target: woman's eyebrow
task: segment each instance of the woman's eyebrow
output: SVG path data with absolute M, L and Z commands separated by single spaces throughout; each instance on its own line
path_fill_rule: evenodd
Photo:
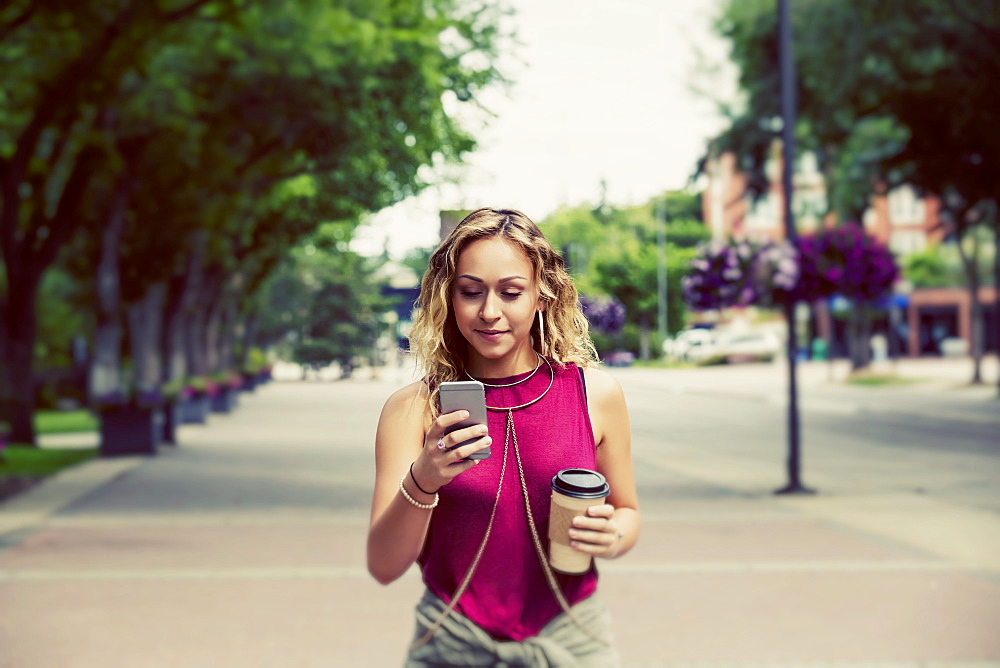
M 504 283 L 516 280 L 529 280 L 523 276 L 517 275 L 501 278 L 498 282 L 500 283 Z M 464 274 L 457 277 L 459 278 L 463 278 L 474 281 L 480 283 L 484 283 L 483 279 L 467 274 Z

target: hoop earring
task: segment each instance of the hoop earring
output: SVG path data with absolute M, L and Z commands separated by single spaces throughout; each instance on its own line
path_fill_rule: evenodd
M 538 312 L 539 328 L 539 346 L 540 350 L 544 355 L 545 349 L 545 345 L 544 322 L 543 313 L 540 309 Z

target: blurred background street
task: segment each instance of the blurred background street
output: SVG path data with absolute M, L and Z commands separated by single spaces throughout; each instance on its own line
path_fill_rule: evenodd
M 644 520 L 644 537 L 629 557 L 602 566 L 604 595 L 612 609 L 623 658 L 628 666 L 790 665 L 979 666 L 1000 664 L 1000 488 L 999 416 L 985 393 L 956 386 L 946 363 L 919 367 L 925 382 L 896 388 L 851 387 L 825 380 L 826 368 L 807 368 L 803 374 L 805 482 L 819 492 L 814 496 L 773 496 L 784 480 L 784 409 L 772 399 L 782 373 L 781 364 L 682 371 L 616 368 L 632 410 L 635 464 Z M 163 449 L 155 458 L 95 460 L 4 505 L 0 544 L 0 666 L 253 666 L 398 665 L 412 626 L 412 607 L 422 586 L 414 572 L 386 588 L 375 584 L 364 568 L 364 540 L 373 474 L 373 431 L 383 398 L 408 375 L 402 368 L 340 382 L 275 382 L 246 397 L 244 409 L 203 426 L 182 427 L 183 447 Z M 60 487 L 73 487 L 69 504 L 59 493 Z
M 629 666 L 1000 666 L 1000 129 L 1000 0 L 669 0 L 341 1 L 331 0 L 13 0 L 0 3 L 0 666 L 392 666 L 402 657 L 420 584 L 413 574 L 383 589 L 363 569 L 374 431 L 383 399 L 415 376 L 405 359 L 421 278 L 434 248 L 471 209 L 488 206 L 520 209 L 539 225 L 572 274 L 597 355 L 625 386 L 633 417 L 634 456 L 646 530 L 635 553 L 602 569 L 623 656 Z

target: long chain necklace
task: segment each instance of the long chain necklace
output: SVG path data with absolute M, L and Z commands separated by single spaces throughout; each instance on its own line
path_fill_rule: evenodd
M 548 365 L 550 373 L 550 382 L 543 393 L 530 401 L 516 406 L 504 407 L 487 406 L 488 410 L 499 412 L 507 411 L 503 455 L 497 491 L 485 533 L 478 549 L 461 583 L 446 608 L 420 639 L 412 644 L 411 649 L 416 649 L 427 643 L 453 610 L 470 583 L 477 567 L 482 557 L 491 534 L 502 490 L 510 444 L 513 444 L 529 527 L 536 553 L 542 566 L 548 584 L 564 613 L 582 630 L 593 639 L 604 644 L 611 644 L 608 640 L 597 635 L 573 613 L 546 558 L 532 514 L 527 486 L 522 465 L 513 418 L 513 411 L 525 408 L 538 402 L 547 395 L 554 383 L 555 371 L 547 358 L 539 356 Z M 490 387 L 507 387 L 524 382 L 526 378 L 510 385 L 499 385 Z M 528 378 L 538 370 L 537 366 Z

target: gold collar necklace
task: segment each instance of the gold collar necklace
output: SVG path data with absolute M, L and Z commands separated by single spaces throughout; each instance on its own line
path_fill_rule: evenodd
M 505 411 L 508 412 L 508 426 L 512 429 L 512 423 L 510 420 L 510 415 L 513 411 L 525 408 L 536 403 L 545 397 L 553 386 L 555 373 L 551 362 L 546 358 L 539 355 L 539 364 L 526 378 L 507 385 L 485 385 L 489 387 L 500 388 L 510 387 L 524 382 L 533 376 L 541 365 L 541 361 L 545 361 L 549 369 L 550 375 L 550 380 L 548 385 L 544 391 L 537 397 L 525 403 L 514 406 L 505 407 L 485 406 L 489 410 L 499 412 Z
M 498 388 L 512 387 L 525 382 L 535 375 L 540 367 L 543 360 L 542 356 L 536 352 L 537 362 L 535 368 L 524 378 L 509 384 L 493 384 L 487 383 L 479 379 L 475 378 L 469 374 L 467 370 L 463 370 L 465 374 L 469 379 L 482 383 L 485 387 Z

